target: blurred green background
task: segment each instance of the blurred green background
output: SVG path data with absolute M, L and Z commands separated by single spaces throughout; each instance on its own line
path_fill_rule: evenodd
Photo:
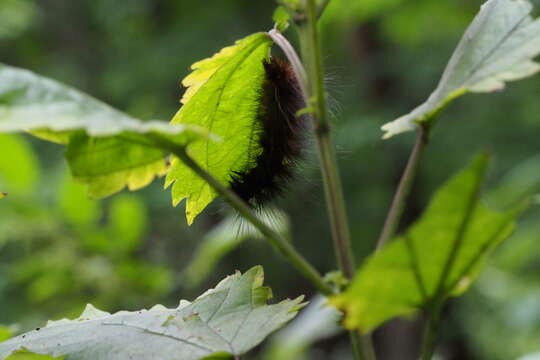
M 133 310 L 159 303 L 174 307 L 181 298 L 193 298 L 227 274 L 261 264 L 277 298 L 315 295 L 311 287 L 261 239 L 236 236 L 239 222 L 223 203 L 215 203 L 188 229 L 181 206 L 172 209 L 169 192 L 162 190 L 162 179 L 138 193 L 123 192 L 104 201 L 88 201 L 83 186 L 71 182 L 61 147 L 24 136 L 0 135 L 0 190 L 11 194 L 0 202 L 0 324 L 16 324 L 15 332 L 40 325 L 47 319 L 78 315 L 88 301 L 106 311 Z M 37 72 L 74 86 L 142 119 L 170 119 L 179 106 L 180 82 L 192 63 L 253 32 L 271 29 L 274 0 L 77 0 L 0 0 L 0 61 Z M 324 42 L 324 56 L 339 159 L 341 165 L 356 254 L 359 262 L 372 250 L 394 190 L 415 138 L 411 133 L 382 142 L 379 127 L 421 103 L 435 87 L 445 65 L 461 35 L 481 4 L 481 0 L 333 0 L 321 20 Z M 493 154 L 489 199 L 493 206 L 505 204 L 516 196 L 540 191 L 540 77 L 510 84 L 506 91 L 489 95 L 470 95 L 456 102 L 441 116 L 424 159 L 402 226 L 409 224 L 420 214 L 434 189 L 469 160 L 475 152 L 488 148 Z M 441 359 L 477 360 L 540 359 L 540 211 L 534 207 L 525 216 L 517 233 L 499 249 L 472 291 L 449 305 L 442 334 Z M 276 205 L 289 215 L 289 231 L 295 244 L 324 272 L 335 268 L 315 149 L 311 148 L 288 195 Z M 251 357 L 255 359 L 347 359 L 347 338 L 330 328 L 304 324 L 305 343 L 300 333 L 275 338 Z M 419 341 L 419 323 L 412 320 L 399 320 L 388 324 L 374 336 L 381 359 L 414 359 Z M 318 337 L 326 339 L 305 353 L 304 344 Z M 290 344 L 290 336 L 298 336 L 298 344 Z M 293 30 L 287 33 L 295 41 Z

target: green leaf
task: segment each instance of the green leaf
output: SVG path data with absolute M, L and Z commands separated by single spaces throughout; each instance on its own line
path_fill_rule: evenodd
M 303 305 L 301 297 L 294 300 L 287 300 L 271 305 L 265 304 L 271 296 L 271 289 L 262 286 L 264 274 L 261 267 L 255 267 L 243 274 L 237 273 L 224 279 L 215 288 L 208 291 L 191 303 L 187 301 L 181 301 L 177 309 L 169 309 L 158 305 L 151 309 L 134 312 L 122 311 L 111 315 L 88 305 L 80 318 L 73 320 L 63 320 L 50 322 L 45 328 L 35 330 L 7 341 L 0 344 L 0 359 L 4 359 L 14 352 L 23 348 L 40 354 L 56 356 L 64 355 L 67 360 L 82 360 L 167 359 L 172 357 L 184 360 L 206 359 L 225 354 L 240 356 L 256 346 L 271 333 L 292 319 Z
M 434 302 L 444 300 L 448 297 L 458 295 L 466 290 L 478 273 L 480 265 L 493 247 L 505 239 L 511 234 L 518 211 L 510 211 L 503 213 L 494 212 L 479 203 L 479 194 L 485 171 L 487 160 L 487 156 L 479 156 L 468 166 L 438 190 L 424 214 L 407 232 L 386 246 L 378 253 L 370 257 L 357 273 L 350 287 L 345 293 L 334 298 L 331 302 L 346 312 L 345 324 L 349 328 L 358 328 L 367 333 L 392 317 L 411 314 L 417 309 Z
M 88 185 L 88 193 L 91 198 L 99 198 L 108 196 L 117 192 L 127 186 L 132 191 L 145 187 L 153 181 L 155 177 L 164 175 L 168 169 L 165 153 L 159 149 L 134 144 L 115 137 L 107 138 L 92 138 L 82 134 L 72 136 L 65 155 L 73 177 L 78 181 Z
M 8 194 L 4 192 L 0 192 L 0 199 L 2 199 L 6 197 L 7 197 Z
M 235 214 L 227 218 L 216 226 L 210 231 L 199 241 L 199 245 L 194 254 L 191 261 L 184 271 L 185 281 L 191 286 L 199 285 L 213 271 L 220 259 L 235 249 L 248 238 L 263 239 L 262 235 L 251 223 L 242 223 Z M 278 233 L 286 237 L 289 230 L 289 220 L 286 215 L 278 210 L 268 210 L 259 216 L 261 220 Z
M 389 138 L 397 134 L 415 129 L 418 123 L 429 123 L 446 105 L 456 98 L 468 92 L 491 92 L 503 89 L 506 82 L 522 79 L 533 75 L 540 71 L 540 64 L 532 60 L 540 53 L 540 19 L 533 19 L 530 14 L 534 6 L 527 0 L 489 0 L 483 5 L 481 10 L 465 33 L 448 64 L 436 89 L 425 102 L 410 113 L 384 125 L 382 129 L 385 133 L 384 138 Z
M 127 186 L 132 191 L 147 185 L 158 175 L 163 175 L 166 171 L 165 155 L 175 147 L 184 147 L 193 141 L 203 138 L 209 139 L 208 132 L 200 127 L 186 124 L 174 125 L 156 121 L 144 122 L 133 118 L 91 97 L 56 81 L 39 76 L 29 71 L 0 64 L 0 133 L 27 131 L 43 139 L 68 145 L 67 155 L 73 175 L 79 180 L 89 185 L 90 195 L 94 197 L 103 197 L 116 192 Z
M 233 46 L 224 48 L 213 57 L 196 63 L 192 66 L 193 72 L 183 80 L 183 85 L 188 88 L 182 100 L 184 105 L 172 120 L 172 124 L 189 124 L 198 125 L 207 129 L 221 138 L 223 142 L 219 144 L 211 141 L 202 141 L 191 145 L 188 150 L 189 155 L 200 165 L 224 185 L 231 183 L 233 174 L 244 172 L 256 166 L 256 159 L 262 150 L 257 144 L 263 126 L 257 118 L 261 103 L 263 84 L 265 80 L 264 60 L 268 59 L 271 40 L 265 33 L 257 33 L 239 41 Z M 174 159 L 171 171 L 167 174 L 166 186 L 173 184 L 172 191 L 173 204 L 175 205 L 187 198 L 186 211 L 187 220 L 190 225 L 197 215 L 218 196 L 215 190 L 178 159 Z
M 275 24 L 275 27 L 281 32 L 283 32 L 289 27 L 290 23 L 291 17 L 288 11 L 282 6 L 278 6 L 274 12 L 273 16 L 272 18 Z

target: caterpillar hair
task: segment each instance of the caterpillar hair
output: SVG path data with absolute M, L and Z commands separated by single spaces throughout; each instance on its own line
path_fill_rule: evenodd
M 285 186 L 293 177 L 295 166 L 302 155 L 305 142 L 306 116 L 296 116 L 298 111 L 305 107 L 305 102 L 298 81 L 290 64 L 272 56 L 264 65 L 266 76 L 262 101 L 258 116 L 262 126 L 259 142 L 262 151 L 256 160 L 256 166 L 250 170 L 243 173 L 236 173 L 233 177 L 231 188 L 237 195 L 253 207 L 262 207 L 283 193 Z

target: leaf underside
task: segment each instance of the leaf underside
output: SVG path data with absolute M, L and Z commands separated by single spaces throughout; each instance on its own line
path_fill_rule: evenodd
M 0 344 L 0 359 L 4 359 L 16 351 L 23 349 L 36 353 L 54 356 L 65 356 L 65 360 L 121 360 L 136 359 L 143 360 L 172 358 L 187 360 L 227 358 L 233 356 L 240 356 L 257 345 L 267 336 L 293 318 L 302 306 L 302 298 L 287 300 L 271 305 L 265 304 L 271 296 L 271 290 L 263 286 L 263 271 L 261 267 L 255 267 L 243 274 L 238 273 L 228 277 L 193 302 L 181 301 L 177 309 L 169 309 L 158 305 L 151 309 L 134 312 L 122 311 L 111 315 L 88 305 L 80 318 L 73 320 L 63 320 L 51 322 L 44 328 L 35 330 L 4 342 Z
M 155 176 L 162 175 L 167 169 L 165 159 L 166 153 L 174 146 L 182 147 L 200 138 L 208 138 L 208 133 L 199 127 L 188 125 L 173 125 L 157 121 L 144 122 L 133 118 L 79 91 L 50 79 L 35 74 L 29 71 L 0 64 L 0 132 L 28 132 L 45 140 L 68 145 L 68 160 L 76 178 L 88 184 L 90 188 L 90 194 L 95 197 L 105 196 L 120 190 L 126 186 L 133 190 L 149 184 Z M 97 168 L 100 174 L 94 174 Z
M 331 302 L 346 312 L 345 325 L 349 328 L 357 328 L 364 332 L 371 331 L 384 322 L 396 316 L 408 315 L 436 300 L 458 295 L 465 291 L 476 276 L 483 261 L 491 249 L 511 235 L 517 211 L 501 213 L 490 210 L 479 202 L 479 193 L 486 166 L 487 158 L 481 155 L 469 166 L 463 170 L 438 190 L 424 214 L 404 235 L 398 237 L 378 253 L 370 257 L 357 273 L 350 288 L 343 294 L 334 298 Z
M 256 166 L 256 159 L 262 150 L 259 144 L 259 138 L 262 126 L 258 118 L 265 76 L 263 61 L 268 59 L 271 40 L 265 33 L 257 33 L 239 41 L 233 46 L 225 48 L 213 57 L 196 63 L 192 66 L 193 72 L 182 81 L 187 90 L 182 100 L 184 105 L 172 120 L 172 124 L 191 124 L 203 127 L 221 138 L 223 142 L 202 141 L 190 145 L 188 153 L 197 163 L 227 187 L 232 181 L 232 177 L 238 173 L 242 173 Z M 186 211 L 187 220 L 190 225 L 197 215 L 211 202 L 217 197 L 217 193 L 209 185 L 178 159 L 174 159 L 166 180 L 166 186 L 173 184 L 172 189 L 173 204 L 175 205 L 187 198 Z
M 540 71 L 540 64 L 532 60 L 540 53 L 540 19 L 532 19 L 531 12 L 534 6 L 527 0 L 489 0 L 484 5 L 467 30 L 453 54 L 437 87 L 425 103 L 419 106 L 410 113 L 384 125 L 382 129 L 385 133 L 383 138 L 389 138 L 400 133 L 414 130 L 419 122 L 428 124 L 446 105 L 456 98 L 468 92 L 491 92 L 503 89 L 507 81 L 519 80 L 533 75 Z

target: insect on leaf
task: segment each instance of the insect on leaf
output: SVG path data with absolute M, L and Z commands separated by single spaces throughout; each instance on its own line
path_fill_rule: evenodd
M 540 71 L 540 64 L 532 60 L 540 53 L 540 19 L 533 19 L 530 14 L 534 6 L 527 0 L 489 0 L 483 6 L 465 33 L 450 60 L 435 91 L 431 94 L 427 101 L 409 113 L 383 126 L 384 138 L 388 138 L 403 132 L 414 130 L 418 123 L 428 123 L 449 103 L 456 98 L 468 92 L 491 92 L 504 89 L 505 82 L 522 79 L 533 75 Z
M 419 220 L 403 234 L 368 259 L 355 276 L 349 289 L 344 293 L 335 297 L 331 302 L 345 312 L 345 325 L 350 328 L 357 328 L 365 332 L 371 331 L 384 322 L 396 316 L 408 315 L 428 304 L 460 294 L 466 290 L 476 276 L 483 261 L 491 250 L 499 243 L 509 237 L 513 229 L 515 219 L 520 211 L 514 210 L 503 213 L 492 211 L 479 202 L 479 195 L 486 167 L 487 156 L 479 156 L 466 168 L 451 179 L 436 193 L 427 209 Z
M 269 59 L 269 50 L 272 44 L 270 39 L 265 33 L 257 33 L 238 41 L 235 45 L 223 49 L 211 58 L 192 64 L 193 72 L 184 79 L 182 84 L 188 88 L 182 99 L 183 106 L 172 120 L 172 124 L 188 124 L 201 126 L 221 138 L 223 142 L 203 141 L 189 145 L 188 154 L 200 165 L 224 185 L 229 185 L 234 175 L 248 170 L 256 166 L 256 158 L 262 151 L 258 140 L 263 127 L 257 117 L 261 103 L 265 73 L 263 61 Z M 173 184 L 172 191 L 173 204 L 175 205 L 187 198 L 186 217 L 190 225 L 197 215 L 211 202 L 217 197 L 217 193 L 203 180 L 179 160 L 174 158 L 171 170 L 167 175 L 166 186 Z
M 271 296 L 271 290 L 263 286 L 264 275 L 261 267 L 255 267 L 243 274 L 237 273 L 224 279 L 213 289 L 209 290 L 191 303 L 183 300 L 177 308 L 169 309 L 159 305 L 147 310 L 132 312 L 123 311 L 113 314 L 101 311 L 89 305 L 79 319 L 52 321 L 44 328 L 38 329 L 6 341 L 0 344 L 0 359 L 4 359 L 11 354 L 22 349 L 45 355 L 59 356 L 64 355 L 66 360 L 123 360 L 134 359 L 145 360 L 170 358 L 173 353 L 175 358 L 185 360 L 218 359 L 242 355 L 259 344 L 271 333 L 292 319 L 303 306 L 301 297 L 294 300 L 287 300 L 268 306 L 267 301 Z

